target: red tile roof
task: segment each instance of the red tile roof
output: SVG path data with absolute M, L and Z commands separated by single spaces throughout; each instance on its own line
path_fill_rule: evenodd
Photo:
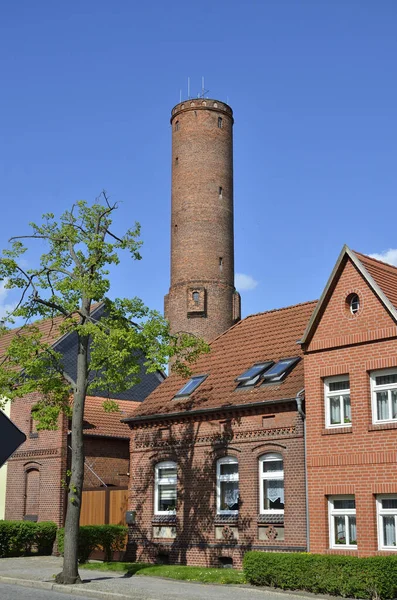
M 396 309 L 397 307 L 397 267 L 386 263 L 355 251 L 354 253 L 374 280 L 379 287 L 391 302 Z
M 285 380 L 277 384 L 263 386 L 259 385 L 253 388 L 236 390 L 237 384 L 235 379 L 255 363 L 270 360 L 276 361 L 283 358 L 298 356 L 303 356 L 301 349 L 297 342 L 302 334 L 317 302 L 309 302 L 253 315 L 239 322 L 217 338 L 210 344 L 211 352 L 200 357 L 193 367 L 193 375 L 208 374 L 206 380 L 187 398 L 173 400 L 175 395 L 187 381 L 178 376 L 172 375 L 150 394 L 135 411 L 132 417 L 225 407 L 292 398 L 304 387 L 303 361 L 299 362 Z
M 141 402 L 119 400 L 115 400 L 120 409 L 118 412 L 112 412 L 108 413 L 104 411 L 103 404 L 106 398 L 87 396 L 86 398 L 84 416 L 84 433 L 89 435 L 122 438 L 130 438 L 130 431 L 128 425 L 124 424 L 120 420 L 130 415 Z

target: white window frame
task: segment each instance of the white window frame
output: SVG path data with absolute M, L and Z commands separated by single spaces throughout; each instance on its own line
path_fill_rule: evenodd
M 237 464 L 237 467 L 239 467 L 237 458 L 230 456 L 229 456 L 218 459 L 216 467 L 217 482 L 216 489 L 217 500 L 216 504 L 217 510 L 217 514 L 224 515 L 238 515 L 239 510 L 227 510 L 221 509 L 221 482 L 235 482 L 239 483 L 239 470 L 238 468 L 237 473 L 229 475 L 221 475 L 221 465 L 226 464 Z
M 344 422 L 346 418 L 343 397 L 348 395 L 350 399 L 350 412 L 351 410 L 350 378 L 348 373 L 340 376 L 328 377 L 324 379 L 324 388 L 325 412 L 326 428 L 331 428 L 352 427 L 352 419 L 348 422 Z M 335 397 L 339 395 L 341 423 L 331 424 L 331 410 L 330 399 Z M 337 383 L 337 382 L 349 380 L 349 388 L 344 390 L 332 391 L 331 392 L 329 383 Z
M 355 544 L 348 543 L 344 544 L 337 544 L 335 541 L 335 524 L 334 517 L 345 517 L 345 527 L 346 535 L 349 536 L 349 529 L 348 516 L 356 516 L 356 507 L 353 509 L 334 509 L 334 500 L 348 500 L 355 499 L 355 495 L 338 495 L 336 496 L 332 496 L 328 498 L 329 535 L 329 543 L 331 549 L 351 549 L 356 550 L 358 546 Z M 356 522 L 356 531 L 357 529 L 357 520 Z
M 277 480 L 284 481 L 284 456 L 280 453 L 267 453 L 259 456 L 259 492 L 260 510 L 260 514 L 268 514 L 272 515 L 279 514 L 284 515 L 284 509 L 264 509 L 264 499 L 263 480 Z M 267 473 L 263 473 L 263 463 L 273 461 L 280 461 L 280 459 L 283 463 L 283 471 L 274 471 Z M 284 495 L 285 493 L 285 487 L 284 489 Z
M 177 475 L 172 477 L 159 477 L 159 472 L 161 468 L 173 468 L 177 469 L 177 463 L 173 461 L 163 461 L 156 464 L 155 467 L 155 474 L 154 497 L 154 514 L 159 515 L 171 515 L 176 514 L 176 509 L 172 510 L 163 511 L 159 510 L 159 487 L 162 485 L 175 485 L 176 489 L 176 498 L 175 502 L 177 502 Z
M 385 494 L 376 496 L 377 514 L 378 543 L 378 550 L 397 551 L 397 546 L 387 546 L 384 544 L 383 533 L 383 517 L 390 517 L 394 516 L 396 536 L 396 544 L 397 542 L 397 508 L 391 509 L 384 509 L 382 506 L 382 500 L 387 499 L 397 499 L 397 494 Z
M 370 372 L 371 384 L 371 393 L 372 415 L 374 424 L 379 423 L 397 423 L 397 418 L 385 419 L 377 419 L 377 405 L 376 392 L 388 391 L 388 400 L 389 414 L 392 414 L 392 407 L 391 390 L 397 390 L 397 383 L 391 384 L 380 385 L 376 385 L 376 377 L 381 376 L 393 375 L 397 374 L 397 368 L 391 368 Z

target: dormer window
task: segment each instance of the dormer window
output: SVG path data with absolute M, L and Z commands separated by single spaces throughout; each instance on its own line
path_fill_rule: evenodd
M 263 378 L 265 383 L 276 382 L 281 381 L 294 367 L 300 359 L 300 357 L 293 357 L 291 358 L 287 358 L 280 360 L 264 373 Z
M 272 361 L 267 361 L 255 364 L 246 371 L 236 378 L 236 381 L 239 382 L 240 386 L 244 386 L 253 385 L 258 381 L 260 376 L 270 367 L 275 363 Z
M 187 397 L 191 395 L 205 379 L 206 379 L 207 375 L 203 375 L 201 376 L 195 376 L 191 377 L 185 385 L 179 390 L 177 394 L 175 394 L 174 398 Z

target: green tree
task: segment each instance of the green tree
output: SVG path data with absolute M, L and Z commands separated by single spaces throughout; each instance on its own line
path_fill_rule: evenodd
M 143 356 L 147 373 L 164 367 L 170 358 L 173 370 L 186 376 L 190 373 L 189 367 L 201 352 L 208 351 L 208 346 L 201 340 L 187 334 L 171 335 L 167 323 L 159 313 L 148 309 L 139 298 L 110 300 L 108 296 L 110 287 L 109 266 L 119 264 L 119 253 L 125 249 L 134 260 L 140 260 L 140 228 L 139 223 L 120 237 L 112 231 L 112 216 L 118 205 L 109 203 L 107 195 L 103 192 L 100 199 L 90 207 L 85 201 L 78 202 L 56 221 L 53 214 L 44 214 L 41 225 L 31 224 L 32 234 L 10 238 L 11 248 L 4 251 L 0 263 L 0 280 L 6 280 L 6 288 L 19 290 L 20 298 L 16 308 L 7 318 L 11 323 L 15 318 L 24 319 L 19 334 L 14 336 L 0 362 L 0 397 L 10 398 L 21 397 L 31 392 L 38 392 L 40 399 L 34 407 L 34 417 L 38 424 L 38 429 L 52 429 L 57 427 L 61 411 L 70 414 L 72 419 L 72 438 L 71 465 L 65 531 L 63 571 L 56 576 L 57 583 L 73 584 L 80 581 L 78 570 L 77 546 L 84 472 L 83 420 L 86 395 L 98 389 L 106 391 L 110 399 L 114 393 L 128 389 L 138 381 Z M 63 367 L 62 357 L 42 335 L 33 320 L 60 317 L 59 336 L 74 332 L 77 338 L 76 376 L 74 380 Z M 48 251 L 41 255 L 37 268 L 26 269 L 22 257 L 27 249 L 22 238 L 29 244 L 40 239 Z M 104 302 L 104 314 L 99 320 L 92 316 L 93 303 Z M 117 410 L 117 403 L 105 399 L 104 410 Z

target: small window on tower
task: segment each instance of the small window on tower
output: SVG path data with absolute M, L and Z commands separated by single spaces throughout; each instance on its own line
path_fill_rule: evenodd
M 194 291 L 192 295 L 193 301 L 194 301 L 196 305 L 197 304 L 199 303 L 199 292 L 195 291 Z
M 178 165 L 178 157 L 176 157 L 175 160 L 175 164 Z
M 222 128 L 223 124 L 222 126 L 223 119 L 220 117 L 218 117 L 218 128 Z
M 223 258 L 221 257 L 219 257 L 219 266 L 221 272 L 223 269 Z
M 175 126 L 175 131 L 178 131 L 179 129 L 179 121 L 176 121 Z
M 219 187 L 219 197 L 222 198 L 223 196 L 223 188 L 221 187 Z

